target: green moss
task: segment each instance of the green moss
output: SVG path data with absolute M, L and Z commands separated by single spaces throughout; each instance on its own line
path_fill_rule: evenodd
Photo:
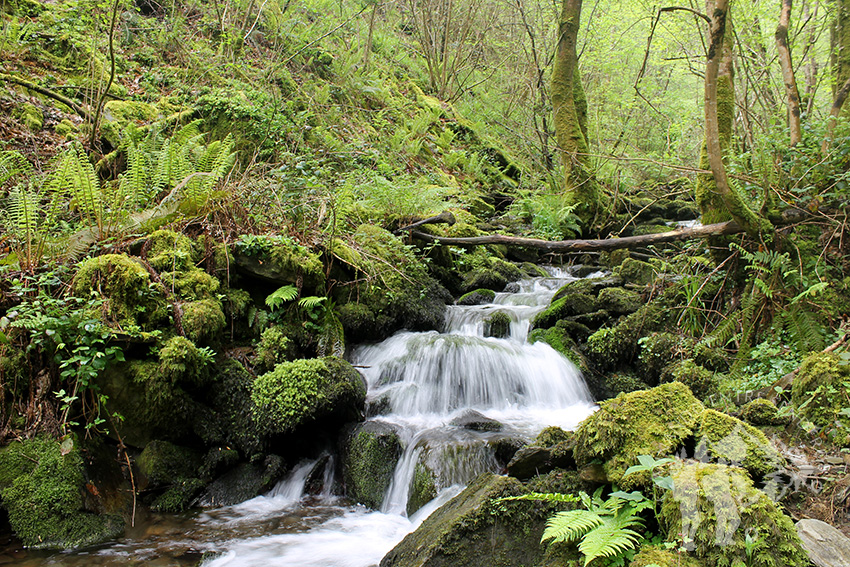
M 210 361 L 191 341 L 183 337 L 175 336 L 168 340 L 159 352 L 159 371 L 162 377 L 174 384 L 182 382 L 194 385 L 202 385 L 207 381 L 209 374 L 207 367 Z
M 289 433 L 304 424 L 332 415 L 351 418 L 357 416 L 365 401 L 365 386 L 362 377 L 349 363 L 334 357 L 326 357 L 322 359 L 305 359 L 278 364 L 273 371 L 258 377 L 254 383 L 251 396 L 255 406 L 254 415 L 265 430 L 275 433 Z
M 671 364 L 671 360 L 675 360 L 680 357 L 683 344 L 682 338 L 675 334 L 667 332 L 653 332 L 640 340 L 639 369 L 647 382 L 657 384 L 664 368 Z M 699 397 L 695 390 L 691 387 L 692 391 Z M 674 378 L 668 381 L 675 381 Z
M 637 311 L 623 319 L 613 327 L 601 328 L 588 338 L 585 348 L 585 352 L 595 365 L 602 371 L 631 363 L 637 353 L 639 340 L 645 335 L 663 328 L 670 318 L 672 314 L 660 304 L 653 302 L 645 305 Z
M 523 262 L 520 268 L 527 277 L 533 278 L 540 277 L 544 278 L 549 277 L 549 273 L 541 267 L 533 263 L 529 262 Z
M 181 306 L 183 312 L 181 321 L 186 336 L 194 342 L 202 344 L 213 342 L 226 325 L 226 320 L 220 300 L 215 299 L 206 299 L 187 303 Z
M 544 447 L 551 447 L 569 439 L 572 437 L 572 433 L 565 431 L 559 427 L 555 426 L 551 426 L 542 430 L 534 440 L 533 445 Z
M 611 394 L 615 396 L 621 393 L 625 393 L 649 389 L 649 385 L 633 374 L 629 373 L 612 373 L 606 377 L 606 384 Z
M 67 140 L 72 139 L 79 132 L 79 128 L 73 123 L 67 119 L 62 119 L 55 127 L 55 133 Z
M 152 488 L 177 484 L 181 480 L 195 477 L 201 464 L 201 457 L 196 451 L 170 443 L 166 441 L 155 440 L 148 443 L 136 461 L 139 470 L 147 481 L 148 486 Z
M 422 462 L 416 463 L 408 500 L 407 509 L 408 516 L 411 516 L 423 506 L 432 500 L 437 496 L 437 487 L 435 474 Z
M 676 464 L 670 468 L 674 489 L 665 493 L 659 515 L 659 522 L 670 542 L 684 541 L 690 553 L 708 565 L 723 567 L 746 565 L 754 567 L 802 567 L 809 564 L 808 558 L 802 547 L 792 520 L 781 512 L 768 496 L 754 487 L 750 479 L 742 469 L 721 465 L 689 462 Z M 747 535 L 752 543 L 746 543 Z
M 701 567 L 702 564 L 694 558 L 684 553 L 678 553 L 675 551 L 654 546 L 645 546 L 634 556 L 629 566 L 632 567 Z
M 688 386 L 697 397 L 704 400 L 717 393 L 719 381 L 716 375 L 712 372 L 697 364 L 692 359 L 687 359 L 669 365 L 662 370 L 660 380 L 663 382 L 673 382 L 677 381 L 683 383 Z
M 587 364 L 578 350 L 575 342 L 564 328 L 558 327 L 553 327 L 548 329 L 533 329 L 529 335 L 528 340 L 532 344 L 539 341 L 544 342 L 550 346 L 584 372 L 587 368 Z
M 108 100 L 104 106 L 102 115 L 101 134 L 115 149 L 120 146 L 123 132 L 130 123 L 135 124 L 148 123 L 156 120 L 160 113 L 156 107 L 144 102 L 136 101 Z
M 502 275 L 494 270 L 486 268 L 476 268 L 465 275 L 463 279 L 462 290 L 467 290 L 487 289 L 499 292 L 503 290 L 507 286 L 508 280 Z
M 195 478 L 189 479 L 181 479 L 168 488 L 165 492 L 154 499 L 150 506 L 153 511 L 161 513 L 179 513 L 187 510 L 205 485 L 202 480 Z
M 554 326 L 560 320 L 572 316 L 589 313 L 598 310 L 599 306 L 595 298 L 590 295 L 581 293 L 573 293 L 565 295 L 558 299 L 552 302 L 548 308 L 534 317 L 531 325 L 535 328 L 549 328 Z
M 374 509 L 379 509 L 383 501 L 386 492 L 392 480 L 394 471 L 402 452 L 402 446 L 396 431 L 390 426 L 381 422 L 369 421 L 359 426 L 353 433 L 346 444 L 343 468 L 347 494 L 350 499 Z
M 244 290 L 228 288 L 225 292 L 225 296 L 224 305 L 226 313 L 232 322 L 248 314 L 249 309 L 252 304 L 252 299 L 250 293 Z
M 245 369 L 241 363 L 231 358 L 226 358 L 215 366 L 213 378 L 205 391 L 207 395 L 205 399 L 212 412 L 210 423 L 198 430 L 207 445 L 220 445 L 239 450 L 245 457 L 252 458 L 264 452 L 265 446 L 261 428 L 256 421 L 253 401 L 251 396 L 255 377 Z M 208 472 L 211 466 L 208 461 Z
M 599 410 L 580 424 L 575 435 L 576 444 L 575 457 L 581 467 L 597 459 L 604 461 L 604 469 L 610 482 L 617 483 L 624 487 L 633 485 L 638 475 L 622 478 L 626 468 L 635 464 L 639 455 L 661 456 L 671 454 L 693 433 L 704 407 L 682 383 L 673 383 L 659 386 L 653 389 L 622 394 L 611 400 L 601 402 Z
M 706 455 L 712 459 L 742 467 L 748 471 L 755 478 L 763 477 L 780 470 L 784 470 L 784 460 L 764 434 L 752 426 L 735 418 L 711 409 L 706 409 L 700 417 L 696 435 L 698 441 L 697 454 Z
M 245 235 L 238 240 L 234 249 L 234 260 L 240 267 L 267 281 L 295 284 L 300 282 L 305 289 L 317 292 L 323 287 L 325 279 L 324 267 L 319 254 L 311 251 L 291 238 L 284 236 L 263 236 Z
M 267 371 L 271 370 L 278 364 L 286 361 L 292 358 L 292 342 L 286 335 L 283 327 L 279 326 L 274 326 L 265 330 L 261 336 L 259 344 L 256 349 L 256 366 L 262 371 Z
M 149 236 L 146 245 L 148 249 L 148 261 L 153 268 L 160 272 L 178 272 L 187 271 L 195 267 L 200 258 L 191 239 L 185 235 L 169 230 L 157 230 Z
M 818 353 L 810 356 L 804 360 L 799 372 L 792 385 L 792 403 L 797 417 L 810 422 L 815 426 L 822 429 L 824 434 L 837 444 L 850 447 L 850 418 L 840 412 L 847 406 L 847 393 L 850 389 L 850 367 L 839 355 L 832 353 Z
M 123 328 L 138 327 L 145 331 L 153 330 L 165 320 L 168 314 L 167 303 L 161 289 L 151 281 L 149 273 L 140 263 L 125 255 L 107 254 L 85 260 L 80 265 L 71 285 L 71 292 L 78 297 L 89 297 L 93 294 L 105 299 L 104 314 L 107 323 Z
M 788 424 L 789 418 L 780 416 L 778 408 L 772 401 L 762 398 L 758 398 L 749 402 L 742 407 L 740 413 L 740 418 L 749 423 L 756 426 L 776 426 Z
M 488 289 L 476 289 L 476 290 L 466 293 L 457 300 L 457 305 L 462 305 L 466 306 L 479 305 L 493 302 L 495 298 L 495 291 Z
M 510 336 L 511 318 L 506 312 L 496 312 L 484 321 L 485 330 L 484 331 L 484 336 L 486 337 L 505 338 Z
M 598 304 L 600 308 L 616 315 L 634 313 L 644 304 L 639 293 L 620 287 L 611 287 L 600 290 L 598 297 Z
M 632 283 L 642 285 L 651 284 L 656 278 L 656 272 L 654 267 L 650 264 L 646 262 L 632 258 L 627 258 L 622 263 L 614 272 L 621 277 L 628 283 Z
M 25 102 L 19 106 L 15 114 L 26 127 L 33 132 L 38 132 L 42 130 L 44 126 L 44 116 L 41 110 L 31 103 Z
M 68 437 L 61 441 L 39 437 L 19 442 L 14 442 L 0 451 L 0 494 L 12 528 L 26 547 L 49 549 L 63 549 L 95 544 L 117 536 L 123 529 L 123 521 L 119 518 L 94 514 L 85 510 L 83 458 L 76 437 Z

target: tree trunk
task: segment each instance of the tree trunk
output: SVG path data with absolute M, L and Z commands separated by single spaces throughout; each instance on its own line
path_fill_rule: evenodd
M 756 235 L 762 232 L 768 232 L 773 228 L 767 220 L 759 217 L 749 208 L 729 181 L 723 160 L 724 151 L 730 148 L 735 107 L 731 39 L 724 41 L 724 37 L 731 26 L 727 26 L 729 0 L 708 1 L 707 5 L 711 20 L 705 79 L 705 143 L 700 162 L 700 169 L 710 169 L 711 175 L 701 174 L 697 178 L 696 198 L 703 215 L 703 223 L 708 224 L 733 219 L 750 234 Z
M 577 205 L 576 213 L 585 225 L 590 224 L 595 216 L 598 203 L 598 195 L 589 171 L 588 149 L 586 135 L 587 105 L 578 70 L 576 45 L 581 13 L 582 0 L 563 0 L 559 24 L 559 34 L 553 68 L 551 98 L 554 112 L 554 125 L 564 171 L 564 188 L 568 202 Z
M 800 98 L 788 43 L 788 31 L 792 6 L 792 0 L 782 0 L 782 5 L 779 23 L 775 33 L 775 37 L 779 61 L 786 92 L 786 102 L 788 110 L 788 121 L 790 133 L 790 146 L 794 146 L 802 140 Z
M 832 55 L 833 69 L 835 80 L 833 84 L 833 99 L 837 98 L 840 88 L 850 77 L 850 0 L 835 0 L 835 15 L 832 38 Z

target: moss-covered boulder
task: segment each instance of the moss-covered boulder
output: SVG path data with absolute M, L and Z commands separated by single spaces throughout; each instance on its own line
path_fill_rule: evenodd
M 478 289 L 487 289 L 499 292 L 505 289 L 506 285 L 511 282 L 518 281 L 524 277 L 523 272 L 515 265 L 499 258 L 491 257 L 484 262 L 466 274 L 463 279 L 462 288 L 466 292 Z
M 326 418 L 332 418 L 341 422 L 359 419 L 365 403 L 366 387 L 363 377 L 348 363 L 336 357 L 326 357 L 321 359 L 304 359 L 278 364 L 274 370 L 258 377 L 253 385 L 252 396 L 255 418 L 264 431 L 271 433 L 290 433 L 301 426 Z
M 185 479 L 196 477 L 201 464 L 201 455 L 197 451 L 165 441 L 155 440 L 148 444 L 139 456 L 136 463 L 143 480 L 139 483 L 141 488 L 154 488 L 174 485 Z
M 645 285 L 653 282 L 656 278 L 656 270 L 652 265 L 646 262 L 632 258 L 627 258 L 616 268 L 615 273 L 626 282 L 639 285 Z
M 102 313 L 107 323 L 111 326 L 123 329 L 138 329 L 144 331 L 151 331 L 166 323 L 168 316 L 168 303 L 160 287 L 153 283 L 148 272 L 141 263 L 125 255 L 117 254 L 105 254 L 81 262 L 71 284 L 70 290 L 75 296 L 87 298 L 93 295 L 101 298 L 105 301 Z
M 206 485 L 201 479 L 195 478 L 188 479 L 181 479 L 171 484 L 167 490 L 158 496 L 151 502 L 150 507 L 153 511 L 161 513 L 178 513 L 183 512 L 190 508 L 197 497 Z
M 540 544 L 540 538 L 551 509 L 538 502 L 528 501 L 499 501 L 500 498 L 521 495 L 527 491 L 517 479 L 487 473 L 478 477 L 460 494 L 435 512 L 384 557 L 380 563 L 381 567 L 510 567 L 543 564 L 545 550 Z M 553 558 L 550 564 L 554 564 L 559 559 Z
M 152 267 L 159 272 L 184 272 L 194 269 L 200 257 L 192 241 L 189 237 L 177 232 L 169 230 L 157 230 L 149 236 L 146 243 L 147 251 L 147 260 Z
M 615 372 L 606 376 L 605 383 L 612 396 L 616 396 L 622 393 L 628 393 L 648 389 L 650 386 L 645 382 L 632 373 L 626 372 Z
M 773 445 L 762 432 L 738 419 L 711 409 L 707 409 L 701 414 L 696 431 L 697 444 L 697 456 L 707 457 L 713 460 L 745 468 L 754 478 L 761 478 L 784 469 L 785 461 Z
M 604 461 L 604 470 L 610 482 L 626 487 L 641 481 L 639 474 L 623 478 L 626 468 L 638 463 L 637 456 L 642 455 L 662 456 L 671 454 L 692 435 L 705 406 L 681 382 L 658 386 L 652 389 L 622 394 L 613 399 L 600 403 L 600 409 L 581 423 L 576 431 L 574 455 L 579 466 L 587 465 L 596 460 Z
M 352 285 L 335 287 L 334 298 L 340 307 L 338 314 L 347 336 L 354 337 L 361 341 L 382 340 L 401 328 L 412 330 L 431 330 L 441 328 L 445 317 L 445 306 L 452 302 L 452 297 L 446 289 L 430 276 L 424 263 L 399 239 L 383 229 L 369 225 L 362 225 L 353 236 L 354 243 L 345 249 L 334 249 L 346 272 L 340 278 L 350 278 Z
M 691 359 L 685 359 L 669 365 L 663 368 L 660 375 L 660 382 L 681 382 L 688 386 L 694 394 L 701 400 L 705 400 L 718 392 L 719 381 L 715 373 L 699 365 Z
M 283 459 L 276 455 L 268 455 L 263 459 L 258 459 L 253 462 L 240 464 L 212 482 L 203 492 L 198 501 L 199 505 L 205 507 L 214 507 L 234 505 L 257 496 L 271 489 L 275 482 L 279 480 L 285 471 Z
M 112 147 L 116 148 L 120 146 L 123 132 L 130 124 L 153 122 L 161 114 L 156 106 L 142 101 L 110 100 L 103 106 L 101 129 L 101 135 Z
M 797 417 L 809 422 L 822 431 L 832 442 L 845 447 L 850 446 L 850 418 L 841 411 L 848 406 L 847 394 L 850 389 L 850 365 L 836 353 L 818 353 L 810 356 L 804 360 L 792 385 L 792 403 Z
M 585 314 L 598 310 L 598 303 L 594 297 L 588 294 L 580 293 L 574 293 L 565 295 L 551 303 L 549 307 L 534 317 L 531 325 L 535 328 L 549 328 L 553 326 L 560 320 L 571 316 Z
M 420 458 L 414 469 L 413 479 L 410 488 L 406 510 L 408 515 L 411 516 L 421 508 L 436 497 L 438 492 L 437 483 L 437 476 L 433 470 L 427 465 L 424 458 Z
M 325 280 L 324 270 L 320 255 L 286 236 L 264 236 L 246 235 L 239 239 L 233 249 L 233 261 L 241 272 L 264 281 L 279 284 L 300 284 L 313 295 Z
M 781 416 L 777 407 L 772 401 L 762 398 L 756 398 L 742 406 L 740 412 L 740 418 L 750 424 L 756 426 L 777 426 L 786 425 L 789 421 L 788 416 Z
M 609 287 L 601 290 L 597 298 L 599 307 L 615 315 L 629 314 L 638 310 L 644 303 L 640 296 L 637 292 L 620 287 Z
M 640 349 L 637 366 L 644 380 L 653 385 L 657 385 L 665 367 L 671 365 L 671 361 L 681 358 L 681 353 L 684 347 L 683 340 L 680 336 L 669 332 L 654 332 L 640 339 Z
M 669 542 L 683 542 L 690 553 L 705 564 L 726 567 L 745 565 L 756 567 L 803 567 L 809 564 L 793 523 L 766 494 L 756 489 L 744 469 L 724 465 L 693 462 L 679 462 L 668 469 L 673 482 L 673 490 L 665 492 L 659 516 L 659 523 Z
M 83 455 L 77 437 L 70 436 L 58 441 L 42 437 L 12 443 L 0 451 L 0 493 L 3 508 L 7 511 L 10 525 L 26 547 L 45 549 L 66 549 L 96 544 L 116 537 L 122 533 L 125 524 L 121 515 L 99 515 L 86 508 L 86 493 Z
M 468 306 L 480 305 L 493 302 L 495 298 L 495 291 L 488 289 L 476 289 L 465 294 L 458 299 L 456 303 L 457 305 Z
M 356 427 L 343 442 L 343 472 L 347 496 L 353 501 L 375 509 L 380 509 L 387 490 L 392 480 L 394 471 L 402 452 L 402 445 L 396 430 L 389 424 L 377 421 L 368 421 Z
M 603 327 L 587 338 L 584 350 L 588 357 L 600 371 L 604 371 L 631 364 L 635 359 L 639 350 L 639 342 L 641 338 L 655 331 L 661 330 L 671 320 L 671 311 L 654 302 L 645 305 L 633 314 L 629 315 L 612 327 Z
M 255 350 L 254 366 L 261 372 L 271 371 L 278 364 L 290 360 L 294 358 L 293 342 L 286 334 L 285 329 L 279 325 L 274 325 L 265 330 L 260 337 L 260 341 Z
M 511 316 L 504 312 L 497 312 L 485 319 L 484 324 L 484 337 L 505 338 L 510 336 L 511 321 Z
M 209 344 L 216 341 L 219 335 L 226 325 L 226 319 L 221 302 L 217 299 L 204 299 L 186 303 L 181 306 L 182 312 L 181 323 L 186 336 L 198 344 Z

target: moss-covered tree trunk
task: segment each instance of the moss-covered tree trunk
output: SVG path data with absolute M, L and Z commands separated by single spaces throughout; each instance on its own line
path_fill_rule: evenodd
M 696 199 L 702 213 L 702 222 L 707 225 L 733 219 L 749 233 L 754 234 L 771 231 L 772 227 L 768 221 L 755 214 L 742 199 L 737 189 L 729 182 L 723 157 L 731 146 L 735 107 L 731 25 L 727 25 L 729 9 L 729 0 L 707 0 L 707 11 L 711 18 L 710 35 L 705 76 L 705 141 L 700 161 L 700 169 L 711 171 L 697 176 Z M 725 40 L 728 30 L 729 38 Z
M 830 111 L 830 116 L 824 141 L 822 147 L 822 153 L 827 154 L 834 132 L 838 117 L 842 115 L 847 117 L 848 111 L 844 104 L 850 92 L 850 0 L 836 0 L 834 6 L 834 17 L 831 38 L 831 47 L 833 71 L 835 79 L 833 83 L 833 104 Z
M 790 47 L 788 43 L 788 31 L 792 7 L 792 0 L 783 0 L 779 23 L 775 32 L 775 41 L 786 93 L 786 103 L 788 110 L 788 121 L 790 133 L 790 145 L 794 146 L 802 140 L 800 97 L 791 56 Z
M 553 69 L 551 98 L 553 106 L 555 130 L 564 171 L 564 190 L 570 202 L 577 205 L 576 212 L 586 226 L 591 223 L 598 207 L 598 195 L 589 170 L 587 138 L 587 105 L 578 70 L 576 48 L 582 2 L 581 0 L 563 0 L 561 14 L 559 20 L 559 35 Z

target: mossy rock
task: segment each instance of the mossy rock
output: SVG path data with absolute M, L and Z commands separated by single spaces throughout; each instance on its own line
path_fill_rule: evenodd
M 539 341 L 544 342 L 570 361 L 583 373 L 588 373 L 588 365 L 586 360 L 567 330 L 570 326 L 566 328 L 560 327 L 560 321 L 558 326 L 547 329 L 535 329 L 530 332 L 528 338 L 528 342 L 533 344 Z
M 203 507 L 210 507 L 231 506 L 250 499 L 270 490 L 281 477 L 285 471 L 283 459 L 276 455 L 267 455 L 263 460 L 258 459 L 250 463 L 242 463 L 215 480 L 206 488 L 198 500 L 198 504 Z
M 740 418 L 750 424 L 756 426 L 777 426 L 786 425 L 789 421 L 790 417 L 784 417 L 779 415 L 779 410 L 775 404 L 771 401 L 763 398 L 757 398 L 745 404 L 740 411 Z
M 243 455 L 251 459 L 263 453 L 265 447 L 264 435 L 254 416 L 254 404 L 251 396 L 255 377 L 245 369 L 241 363 L 231 358 L 225 358 L 216 365 L 209 384 L 203 391 L 205 396 L 204 401 L 210 409 L 207 419 L 195 420 L 195 433 L 208 445 L 221 445 L 237 449 Z
M 159 272 L 181 272 L 188 271 L 194 268 L 200 259 L 199 255 L 191 239 L 183 234 L 168 230 L 157 230 L 149 236 L 146 243 L 147 250 L 147 259 L 151 266 Z
M 687 359 L 668 365 L 662 370 L 660 380 L 662 382 L 681 382 L 688 386 L 697 397 L 702 400 L 706 400 L 718 392 L 719 381 L 714 372 L 712 372 L 697 364 L 692 359 Z
M 527 491 L 517 479 L 485 473 L 472 482 L 463 492 L 429 516 L 415 531 L 408 535 L 381 560 L 380 567 L 511 567 L 540 564 L 545 551 L 539 542 L 550 509 L 538 502 L 526 501 L 498 501 L 499 498 L 521 495 Z
M 325 278 L 323 265 L 319 254 L 311 251 L 290 238 L 284 236 L 266 237 L 253 236 L 241 238 L 233 248 L 233 261 L 241 271 L 261 280 L 279 285 L 288 284 L 295 285 L 300 282 L 304 289 L 314 294 L 321 288 Z
M 836 353 L 818 353 L 810 356 L 804 360 L 796 377 L 792 384 L 791 402 L 797 417 L 810 422 L 822 430 L 832 442 L 845 447 L 850 446 L 850 418 L 840 412 L 848 405 L 846 397 L 850 387 L 850 365 Z
M 123 132 L 129 124 L 141 124 L 153 122 L 161 115 L 157 107 L 148 103 L 136 101 L 110 100 L 103 106 L 101 129 L 101 136 L 110 143 L 113 148 L 118 148 L 121 144 Z
M 334 418 L 341 422 L 359 419 L 365 404 L 366 388 L 364 378 L 348 362 L 335 357 L 327 357 L 320 359 L 304 359 L 278 364 L 273 371 L 259 376 L 254 383 L 251 397 L 255 405 L 254 415 L 263 430 L 273 433 L 289 433 L 304 425 L 326 418 Z
M 123 532 L 124 522 L 120 515 L 98 515 L 85 508 L 85 485 L 84 462 L 78 439 L 73 435 L 60 440 L 39 437 L 13 443 L 0 450 L 0 496 L 8 515 L 10 526 L 25 547 L 41 549 L 67 549 L 97 544 L 117 537 Z
M 176 296 L 182 300 L 191 301 L 210 299 L 216 302 L 220 285 L 219 280 L 198 268 L 192 268 L 184 272 L 165 272 L 160 275 L 161 280 L 166 289 L 173 290 Z
M 190 508 L 192 503 L 203 489 L 205 484 L 202 480 L 195 478 L 181 479 L 172 484 L 165 492 L 154 499 L 149 507 L 155 512 L 173 514 L 183 512 Z
M 187 337 L 197 344 L 210 344 L 217 341 L 219 335 L 226 325 L 226 319 L 221 302 L 217 299 L 204 299 L 186 303 L 181 306 L 182 312 L 181 323 Z
M 626 282 L 639 285 L 646 285 L 652 283 L 656 278 L 656 272 L 654 267 L 650 264 L 646 262 L 632 258 L 626 258 L 614 272 Z
M 622 488 L 627 488 L 640 481 L 641 474 L 623 478 L 626 468 L 636 464 L 638 455 L 664 456 L 671 454 L 685 442 L 693 433 L 704 408 L 685 385 L 677 382 L 646 390 L 623 394 L 600 403 L 600 409 L 581 423 L 575 433 L 575 457 L 579 466 L 587 465 L 598 459 L 604 461 L 604 470 L 610 482 L 619 484 Z
M 422 459 L 415 465 L 413 478 L 410 489 L 406 511 L 409 517 L 437 496 L 438 491 L 436 474 L 432 471 Z
M 645 305 L 634 313 L 626 317 L 614 326 L 601 328 L 588 338 L 584 350 L 588 357 L 600 371 L 604 371 L 631 364 L 638 352 L 640 338 L 652 332 L 662 329 L 671 317 L 671 311 L 654 302 Z
M 556 426 L 550 426 L 545 428 L 538 434 L 533 443 L 535 445 L 543 447 L 551 447 L 568 440 L 573 437 L 573 433 L 565 431 L 561 428 Z
M 481 289 L 488 289 L 497 292 L 503 291 L 509 282 L 507 278 L 495 270 L 486 268 L 478 268 L 471 271 L 464 276 L 461 288 L 466 291 Z
M 658 384 L 663 371 L 667 367 L 671 365 L 671 361 L 681 357 L 681 352 L 683 348 L 683 341 L 681 337 L 673 333 L 667 332 L 654 332 L 640 339 L 640 347 L 638 367 L 646 382 L 654 385 Z M 697 397 L 701 397 L 695 388 L 690 387 Z M 675 381 L 671 374 L 670 381 Z M 687 384 L 684 380 L 679 381 Z
M 391 425 L 376 421 L 367 421 L 354 429 L 343 442 L 344 450 L 343 471 L 348 499 L 374 509 L 380 509 L 387 490 L 393 478 L 394 471 L 402 452 L 402 446 L 397 431 Z
M 466 293 L 457 300 L 456 304 L 464 306 L 472 306 L 485 304 L 494 302 L 495 296 L 495 291 L 488 289 L 476 289 L 476 290 Z
M 675 488 L 665 492 L 659 515 L 659 523 L 669 542 L 681 542 L 684 537 L 684 545 L 692 555 L 707 565 L 726 567 L 738 566 L 767 567 L 803 567 L 810 565 L 793 523 L 768 496 L 754 487 L 752 481 L 743 469 L 724 465 L 693 462 L 680 462 L 667 469 Z
M 205 385 L 208 381 L 210 361 L 194 343 L 184 337 L 176 336 L 167 340 L 159 352 L 159 371 L 163 378 L 175 384 L 181 383 L 197 386 Z
M 520 266 L 520 268 L 527 277 L 532 278 L 546 278 L 551 276 L 546 270 L 539 266 L 531 262 L 523 262 Z
M 600 308 L 616 315 L 630 314 L 638 310 L 644 303 L 640 295 L 636 292 L 620 287 L 610 287 L 600 290 L 598 297 L 598 304 Z
M 655 546 L 645 546 L 640 549 L 629 564 L 630 567 L 704 567 L 701 562 L 687 554 Z
M 713 461 L 719 461 L 744 468 L 755 478 L 762 478 L 785 469 L 785 460 L 762 432 L 738 419 L 711 409 L 706 409 L 700 416 L 696 432 L 698 455 L 706 456 Z
M 560 320 L 572 316 L 589 313 L 599 309 L 599 305 L 596 299 L 590 295 L 581 293 L 573 293 L 564 296 L 552 302 L 548 308 L 534 317 L 532 324 L 533 328 L 542 328 L 544 329 L 552 327 Z
M 277 364 L 291 360 L 294 356 L 293 345 L 291 340 L 286 335 L 285 330 L 282 326 L 276 325 L 264 330 L 255 351 L 255 355 L 254 366 L 261 372 L 266 372 L 272 370 Z
M 606 381 L 606 386 L 613 396 L 619 395 L 621 393 L 627 393 L 647 389 L 651 386 L 633 374 L 624 372 L 616 372 L 607 376 Z
M 14 114 L 31 132 L 38 132 L 42 130 L 44 126 L 44 115 L 41 109 L 30 103 L 26 102 L 18 107 Z
M 154 488 L 173 485 L 184 479 L 196 477 L 201 464 L 201 455 L 195 450 L 179 446 L 166 441 L 156 440 L 149 442 L 136 461 L 139 470 L 146 481 L 145 487 Z
M 484 320 L 484 337 L 505 338 L 510 337 L 510 330 L 512 321 L 510 315 L 504 312 L 497 312 Z
M 105 303 L 102 311 L 107 324 L 124 329 L 135 327 L 145 331 L 154 330 L 165 322 L 168 316 L 168 304 L 160 288 L 153 283 L 147 270 L 137 261 L 125 255 L 115 254 L 105 254 L 81 262 L 71 284 L 70 290 L 75 296 L 87 298 L 95 295 L 104 299 Z

